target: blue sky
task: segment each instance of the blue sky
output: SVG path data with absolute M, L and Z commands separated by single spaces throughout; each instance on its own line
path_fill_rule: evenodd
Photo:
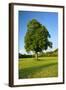
M 48 51 L 53 50 L 57 48 L 58 48 L 58 13 L 54 12 L 36 12 L 32 11 L 34 12 L 30 11 L 19 11 L 18 16 L 19 23 L 18 21 L 19 25 L 18 23 L 18 46 L 19 52 L 25 54 L 26 52 L 24 46 L 24 37 L 27 31 L 27 25 L 28 21 L 33 20 L 31 19 L 36 19 L 38 21 L 47 28 L 51 36 L 50 41 L 54 42 L 53 43 L 53 48 L 51 49 L 48 48 Z

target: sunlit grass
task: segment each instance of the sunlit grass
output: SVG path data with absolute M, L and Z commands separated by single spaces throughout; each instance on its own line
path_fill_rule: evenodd
M 39 78 L 52 77 L 57 77 L 58 75 L 58 58 L 56 57 L 41 57 L 41 59 L 40 57 L 38 61 L 33 58 L 25 58 L 19 59 L 19 76 L 20 80 L 22 78 Z

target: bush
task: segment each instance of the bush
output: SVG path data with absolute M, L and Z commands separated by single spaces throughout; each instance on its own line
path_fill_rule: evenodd
M 29 55 L 23 54 L 19 54 L 19 58 L 30 58 L 35 57 L 33 55 Z

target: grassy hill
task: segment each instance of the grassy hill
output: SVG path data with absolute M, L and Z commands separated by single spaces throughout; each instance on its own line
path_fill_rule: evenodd
M 39 57 L 40 61 L 38 61 L 33 58 L 21 58 L 19 61 L 19 79 L 30 78 L 40 78 L 53 77 L 57 77 L 58 75 L 58 58 L 56 57 L 40 57 L 40 59 Z
M 40 78 L 53 77 L 57 77 L 58 75 L 58 49 L 53 50 L 55 51 L 43 53 L 39 54 L 39 60 L 37 61 L 34 57 L 33 55 L 29 55 L 23 54 L 25 55 L 19 54 L 19 79 L 30 78 Z
M 53 57 L 58 56 L 58 49 L 53 50 L 55 51 L 45 52 L 46 53 L 42 52 L 43 53 L 39 54 L 39 57 L 45 57 L 46 55 L 46 57 L 50 56 L 52 56 L 50 57 L 55 56 Z

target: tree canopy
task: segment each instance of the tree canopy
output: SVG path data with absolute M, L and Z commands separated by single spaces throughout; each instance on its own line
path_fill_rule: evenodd
M 24 41 L 25 41 L 25 48 L 27 52 L 33 51 L 35 53 L 42 52 L 43 50 L 47 50 L 48 47 L 52 48 L 52 42 L 50 42 L 48 38 L 50 38 L 51 37 L 46 27 L 36 20 L 37 19 L 32 19 L 32 20 L 28 22 L 27 26 L 27 30 Z

